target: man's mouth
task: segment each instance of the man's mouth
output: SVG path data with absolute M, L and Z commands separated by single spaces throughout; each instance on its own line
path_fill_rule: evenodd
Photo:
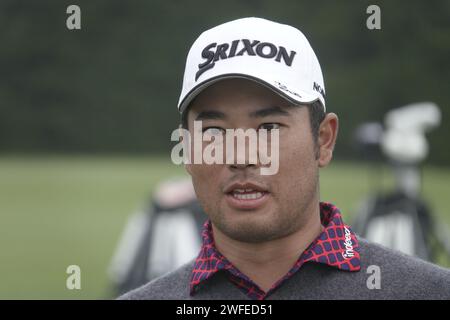
M 269 193 L 266 188 L 256 184 L 252 183 L 235 183 L 224 190 L 227 196 L 227 203 L 232 207 L 236 209 L 243 210 L 254 210 L 260 207 L 264 204 L 268 197 Z
M 264 192 L 257 191 L 252 189 L 236 189 L 232 191 L 231 194 L 234 198 L 241 200 L 253 200 L 261 198 L 264 194 Z

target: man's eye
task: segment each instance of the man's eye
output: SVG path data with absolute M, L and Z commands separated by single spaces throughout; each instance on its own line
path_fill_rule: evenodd
M 267 129 L 265 130 L 270 131 L 274 129 L 278 129 L 280 128 L 280 124 L 276 123 L 265 123 L 261 125 L 260 125 L 258 129 Z
M 207 135 L 213 136 L 222 135 L 225 131 L 224 129 L 217 127 L 205 127 L 207 128 L 203 128 L 203 133 Z

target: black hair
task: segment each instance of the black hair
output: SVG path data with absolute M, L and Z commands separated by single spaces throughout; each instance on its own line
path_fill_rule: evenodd
M 315 142 L 317 143 L 318 140 L 319 130 L 320 125 L 324 119 L 326 115 L 324 108 L 320 100 L 317 100 L 312 103 L 307 105 L 309 113 L 311 131 Z

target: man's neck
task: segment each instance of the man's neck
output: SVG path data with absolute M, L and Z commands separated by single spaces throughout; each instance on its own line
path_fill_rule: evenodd
M 230 262 L 266 292 L 291 269 L 301 254 L 320 234 L 324 229 L 320 221 L 320 214 L 317 212 L 310 215 L 311 218 L 297 231 L 285 237 L 278 239 L 262 243 L 251 243 L 238 241 L 228 237 L 219 230 L 213 225 L 214 238 L 216 247 Z

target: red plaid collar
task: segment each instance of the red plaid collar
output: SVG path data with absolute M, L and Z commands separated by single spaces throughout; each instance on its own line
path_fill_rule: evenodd
M 360 258 L 358 241 L 352 230 L 343 222 L 340 210 L 331 203 L 321 202 L 320 204 L 321 220 L 324 230 L 308 247 L 300 256 L 298 260 L 286 275 L 276 283 L 266 292 L 259 288 L 255 283 L 242 273 L 227 260 L 215 247 L 210 221 L 206 221 L 202 234 L 203 240 L 203 244 L 194 266 L 191 279 L 190 290 L 191 295 L 195 294 L 200 288 L 202 284 L 219 271 L 223 270 L 228 273 L 229 279 L 251 299 L 256 299 L 261 300 L 265 298 L 295 274 L 305 262 L 313 262 L 320 263 L 346 271 L 360 271 Z

